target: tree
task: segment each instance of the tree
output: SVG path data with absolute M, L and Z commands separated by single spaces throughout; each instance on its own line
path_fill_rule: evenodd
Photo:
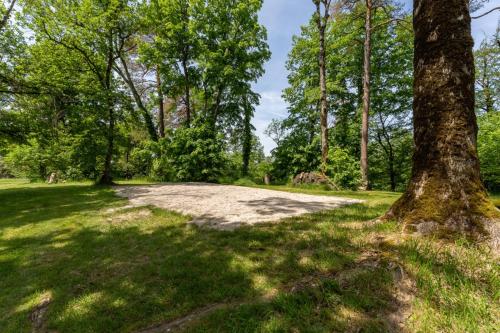
M 413 70 L 412 72 L 413 55 L 412 32 L 396 22 L 388 23 L 374 30 L 372 57 L 373 66 L 371 84 L 373 88 L 371 102 L 372 120 L 370 124 L 371 129 L 370 138 L 370 166 L 372 166 L 370 173 L 370 185 L 385 189 L 387 182 L 392 191 L 405 186 L 408 181 L 406 176 L 409 172 L 409 160 L 408 156 L 411 151 L 411 128 L 412 82 Z M 393 14 L 379 11 L 374 18 L 374 22 L 384 22 Z M 379 173 L 382 167 L 384 173 Z
M 0 32 L 2 31 L 7 24 L 11 15 L 13 10 L 16 3 L 16 0 L 11 0 L 9 3 L 8 7 L 4 7 L 3 1 L 0 7 L 0 18 L 1 16 L 0 25 Z
M 498 42 L 500 39 L 500 22 L 494 35 L 489 39 L 485 38 L 481 44 L 479 49 L 475 52 L 476 68 L 476 108 L 479 113 L 485 112 L 488 113 L 500 110 L 500 46 Z
M 467 0 L 415 0 L 414 5 L 414 28 L 415 34 L 414 57 L 414 139 L 415 147 L 411 181 L 405 193 L 389 210 L 385 217 L 399 220 L 403 225 L 403 230 L 448 237 L 455 232 L 478 238 L 489 234 L 498 238 L 498 224 L 499 212 L 489 200 L 480 178 L 480 169 L 477 151 L 477 125 L 474 109 L 474 75 L 473 42 L 471 34 L 471 20 Z
M 132 39 L 133 30 L 129 35 L 125 36 L 125 40 L 119 42 L 127 45 L 127 50 L 123 50 L 118 55 L 118 59 L 113 68 L 119 75 L 129 89 L 137 107 L 141 113 L 147 128 L 151 141 L 158 141 L 158 135 L 150 111 L 148 110 L 144 101 L 145 100 L 144 96 L 147 90 L 147 86 L 143 88 L 141 93 L 138 87 L 145 85 L 142 78 L 148 74 L 147 70 L 143 68 L 140 70 L 134 72 L 139 72 L 139 77 L 134 77 L 134 73 L 130 68 L 135 68 L 142 67 L 137 61 L 137 55 L 133 53 L 136 48 L 135 42 Z
M 113 71 L 116 61 L 120 58 L 125 46 L 125 42 L 130 34 L 128 27 L 131 13 L 128 6 L 128 1 L 123 0 L 111 0 L 100 3 L 87 1 L 66 3 L 55 1 L 40 1 L 31 3 L 29 8 L 31 12 L 34 29 L 51 42 L 79 55 L 86 68 L 94 77 L 95 81 L 101 89 L 100 95 L 107 113 L 107 149 L 104 160 L 104 167 L 99 182 L 101 184 L 112 184 L 112 161 L 115 147 L 114 143 L 116 126 L 116 98 Z
M 370 103 L 370 87 L 371 65 L 371 53 L 372 47 L 371 43 L 372 25 L 372 20 L 373 0 L 366 0 L 365 34 L 364 47 L 363 76 L 363 106 L 361 132 L 361 156 L 360 161 L 362 181 L 361 182 L 361 188 L 367 191 L 370 187 L 368 175 L 369 170 L 368 163 L 368 143 L 369 125 Z
M 195 0 L 153 0 L 144 8 L 145 14 L 144 21 L 153 40 L 147 45 L 143 45 L 143 52 L 147 54 L 148 62 L 158 64 L 169 76 L 170 93 L 174 96 L 182 96 L 185 114 L 184 119 L 185 126 L 190 127 L 194 114 L 192 96 L 192 90 L 198 86 L 198 71 L 195 62 L 199 54 L 199 35 L 196 30 L 196 21 L 195 17 L 197 8 Z
M 328 161 L 328 105 L 327 94 L 326 71 L 325 35 L 328 21 L 330 17 L 330 10 L 331 0 L 313 0 L 316 7 L 315 18 L 319 34 L 319 53 L 318 57 L 319 69 L 320 103 L 320 118 L 321 140 L 321 158 L 322 164 L 321 169 L 323 173 L 326 173 L 326 169 Z M 323 10 L 321 9 L 321 5 L 323 5 Z
M 159 137 L 164 139 L 165 135 L 165 103 L 163 91 L 161 78 L 160 73 L 159 66 L 157 66 L 155 75 L 156 79 L 157 90 L 158 98 L 158 119 Z
M 249 171 L 249 167 L 252 150 L 252 146 L 253 134 L 254 127 L 252 126 L 251 121 L 254 111 L 253 105 L 247 101 L 244 101 L 243 106 L 244 110 L 243 129 L 242 157 L 242 173 L 243 177 L 248 176 Z

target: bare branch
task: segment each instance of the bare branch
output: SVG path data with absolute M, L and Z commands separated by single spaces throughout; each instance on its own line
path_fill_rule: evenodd
M 470 17 L 473 19 L 478 19 L 487 15 L 491 13 L 496 10 L 500 10 L 500 6 L 493 8 L 490 10 L 478 16 Z

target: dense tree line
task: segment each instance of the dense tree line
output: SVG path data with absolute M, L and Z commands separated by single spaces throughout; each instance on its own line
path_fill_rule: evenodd
M 372 164 L 370 182 L 376 188 L 402 189 L 408 181 L 411 153 L 412 55 L 413 50 L 410 18 L 401 14 L 401 9 L 393 5 L 385 4 L 384 9 L 372 10 L 372 28 L 370 49 L 370 103 L 369 160 Z M 338 8 L 328 22 L 326 37 L 326 66 L 328 94 L 329 157 L 326 172 L 338 184 L 345 187 L 357 188 L 363 183 L 360 165 L 361 151 L 361 132 L 362 120 L 367 101 L 364 97 L 366 89 L 365 46 L 365 21 L 366 5 L 361 1 L 346 9 Z M 288 119 L 273 121 L 267 132 L 275 139 L 278 147 L 273 151 L 274 163 L 274 174 L 276 178 L 286 178 L 291 174 L 319 169 L 319 132 L 319 76 L 310 73 L 318 73 L 318 28 L 313 18 L 308 26 L 303 27 L 301 35 L 294 38 L 293 48 L 289 55 L 287 66 L 290 86 L 285 90 L 283 96 L 290 106 Z
M 262 0 L 227 1 L 223 0 L 153 0 L 149 1 L 121 0 L 97 1 L 84 0 L 68 2 L 41 0 L 37 1 L 20 1 L 15 9 L 15 16 L 9 14 L 0 38 L 2 46 L 0 131 L 1 135 L 0 156 L 13 175 L 42 179 L 55 172 L 61 177 L 72 179 L 88 178 L 111 184 L 113 177 L 149 176 L 163 180 L 195 180 L 214 181 L 227 171 L 236 176 L 248 173 L 252 163 L 261 158 L 254 153 L 262 150 L 255 138 L 251 121 L 260 96 L 250 87 L 263 73 L 263 64 L 270 56 L 264 27 L 259 24 L 257 15 L 262 5 Z
M 328 110 L 328 138 L 329 156 L 325 172 L 334 182 L 343 187 L 366 189 L 367 184 L 376 189 L 405 190 L 411 175 L 413 144 L 413 125 L 412 118 L 413 96 L 413 39 L 412 17 L 393 1 L 347 1 L 330 1 L 330 16 L 325 31 L 325 64 Z M 273 162 L 271 171 L 275 179 L 284 179 L 301 172 L 321 170 L 323 145 L 321 135 L 325 132 L 321 127 L 322 102 L 321 65 L 321 27 L 318 23 L 318 17 L 325 12 L 315 12 L 309 24 L 303 27 L 300 35 L 295 37 L 287 63 L 289 87 L 283 92 L 283 97 L 289 104 L 288 117 L 271 123 L 267 130 L 278 146 L 273 151 Z M 500 151 L 494 142 L 499 137 L 491 131 L 498 116 L 499 77 L 500 53 L 497 34 L 484 41 L 476 51 L 476 68 L 477 113 L 481 130 L 479 137 L 479 153 L 483 165 L 481 177 L 491 191 L 499 191 L 500 173 L 498 169 L 498 158 Z M 363 141 L 363 132 L 368 132 L 366 150 Z M 363 167 L 363 161 L 365 153 L 367 161 Z M 365 43 L 368 36 L 371 43 Z
M 287 64 L 289 86 L 282 94 L 289 106 L 288 118 L 271 122 L 267 132 L 278 144 L 270 160 L 265 158 L 251 122 L 259 98 L 250 85 L 263 74 L 263 64 L 270 57 L 265 30 L 257 21 L 262 1 L 176 0 L 127 1 L 123 0 L 62 2 L 55 1 L 10 1 L 2 7 L 0 87 L 0 166 L 2 174 L 44 179 L 54 172 L 66 179 L 95 179 L 107 184 L 115 177 L 145 176 L 160 180 L 193 180 L 212 181 L 250 176 L 257 180 L 270 173 L 275 182 L 285 182 L 298 173 L 317 170 L 326 173 L 338 187 L 404 190 L 410 178 L 413 147 L 413 29 L 410 15 L 390 0 L 363 0 L 311 1 L 311 21 L 294 38 Z M 476 112 L 479 118 L 478 150 L 482 165 L 482 181 L 493 192 L 500 188 L 497 136 L 499 101 L 499 51 L 498 32 L 481 43 L 476 52 Z M 481 2 L 473 3 L 475 9 L 480 8 Z

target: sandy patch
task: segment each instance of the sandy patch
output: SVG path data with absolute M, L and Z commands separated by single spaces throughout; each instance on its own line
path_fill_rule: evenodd
M 258 223 L 276 221 L 287 217 L 298 216 L 304 214 L 333 209 L 346 205 L 363 202 L 359 200 L 328 196 L 320 196 L 244 187 L 198 183 L 181 183 L 179 184 L 166 184 L 147 186 L 118 186 L 114 188 L 118 195 L 129 199 L 131 206 L 154 206 L 192 216 L 193 220 L 189 222 L 201 226 L 207 226 L 219 229 L 230 230 L 243 225 L 252 225 Z

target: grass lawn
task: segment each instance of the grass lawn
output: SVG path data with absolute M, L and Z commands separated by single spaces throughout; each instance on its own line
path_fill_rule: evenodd
M 187 217 L 161 210 L 140 208 L 114 211 L 109 209 L 125 206 L 127 202 L 115 196 L 111 189 L 79 183 L 54 185 L 30 184 L 21 180 L 0 180 L 0 332 L 54 331 L 59 332 L 135 332 L 159 323 L 171 321 L 202 309 L 214 308 L 182 328 L 187 332 L 384 332 L 398 329 L 398 319 L 410 314 L 405 329 L 414 332 L 497 332 L 500 326 L 499 293 L 499 263 L 484 249 L 475 247 L 462 240 L 452 244 L 429 239 L 402 238 L 395 223 L 366 223 L 383 213 L 399 195 L 387 192 L 334 192 L 276 187 L 267 188 L 308 193 L 345 196 L 364 199 L 365 203 L 286 220 L 281 223 L 242 228 L 233 232 L 208 230 L 186 225 Z

